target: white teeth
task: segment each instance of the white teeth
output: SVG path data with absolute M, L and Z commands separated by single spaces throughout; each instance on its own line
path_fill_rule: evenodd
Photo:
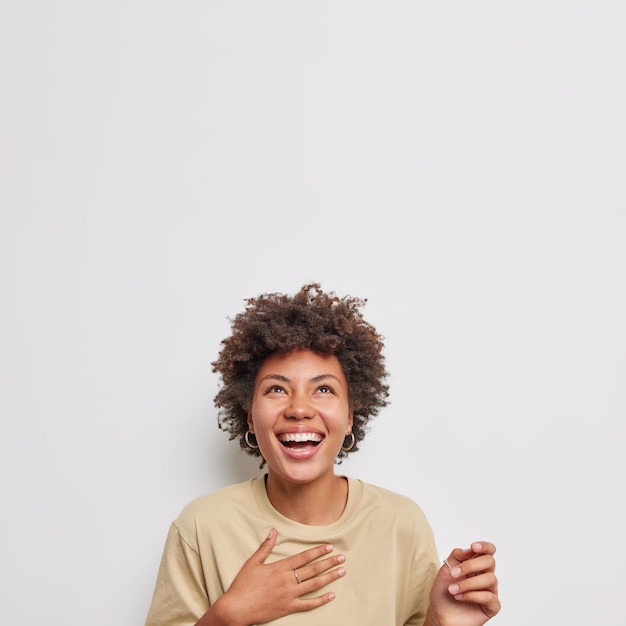
M 308 441 L 315 442 L 321 442 L 323 438 L 321 434 L 315 433 L 286 433 L 279 436 L 279 440 L 283 442 L 304 442 Z

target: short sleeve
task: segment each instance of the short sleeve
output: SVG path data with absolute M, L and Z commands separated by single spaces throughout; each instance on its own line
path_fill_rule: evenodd
M 406 597 L 410 610 L 410 616 L 403 626 L 422 626 L 429 604 L 431 588 L 439 568 L 437 550 L 432 530 L 422 513 L 418 519 L 413 540 L 414 553 L 412 558 L 411 571 L 408 581 Z
M 159 569 L 152 601 L 144 626 L 194 626 L 197 622 L 209 609 L 209 604 L 200 557 L 197 551 L 182 537 L 176 524 L 172 524 L 169 530 Z

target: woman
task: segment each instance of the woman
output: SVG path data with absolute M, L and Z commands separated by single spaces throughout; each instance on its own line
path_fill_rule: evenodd
M 232 320 L 232 335 L 225 340 L 213 368 L 222 379 L 215 401 L 220 413 L 219 424 L 248 453 L 259 457 L 267 468 L 265 476 L 225 488 L 190 502 L 170 528 L 146 626 L 243 626 L 272 623 L 292 626 L 359 625 L 480 626 L 500 610 L 492 543 L 477 542 L 467 549 L 454 549 L 440 567 L 431 529 L 419 507 L 407 497 L 335 473 L 336 463 L 357 450 L 370 420 L 388 401 L 382 338 L 360 313 L 365 301 L 323 292 L 318 284 L 309 284 L 292 297 L 281 294 L 267 294 L 247 300 L 246 308 Z

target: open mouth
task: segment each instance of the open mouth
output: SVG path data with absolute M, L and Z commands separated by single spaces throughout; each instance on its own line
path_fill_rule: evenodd
M 293 450 L 311 447 L 315 447 L 321 443 L 324 437 L 318 433 L 285 433 L 278 436 L 279 441 L 283 446 Z

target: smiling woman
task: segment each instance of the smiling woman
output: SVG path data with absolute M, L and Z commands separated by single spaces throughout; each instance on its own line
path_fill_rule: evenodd
M 270 624 L 313 626 L 325 620 L 330 623 L 435 626 L 480 626 L 499 611 L 493 544 L 479 541 L 467 549 L 455 548 L 440 567 L 431 529 L 420 507 L 404 496 L 334 473 L 337 461 L 358 449 L 369 419 L 385 406 L 388 393 L 381 337 L 362 315 L 363 300 L 323 292 L 318 284 L 310 284 L 293 297 L 271 293 L 247 300 L 247 308 L 233 319 L 231 336 L 222 341 L 222 349 L 213 366 L 223 382 L 215 399 L 220 412 L 219 425 L 249 453 L 260 457 L 267 474 L 199 498 L 188 504 L 170 527 L 146 626 L 192 626 Z
M 375 328 L 364 319 L 360 309 L 366 304 L 364 300 L 352 297 L 341 298 L 332 293 L 324 293 L 318 284 L 305 285 L 294 297 L 276 293 L 248 299 L 246 309 L 232 320 L 232 334 L 222 341 L 222 350 L 213 365 L 214 371 L 220 374 L 223 384 L 214 401 L 220 411 L 220 426 L 229 432 L 232 439 L 238 439 L 243 450 L 255 456 L 262 457 L 262 452 L 257 448 L 251 448 L 245 440 L 248 424 L 249 411 L 259 372 L 268 357 L 274 354 L 286 354 L 296 349 L 306 349 L 322 355 L 333 355 L 340 364 L 342 378 L 346 384 L 354 420 L 353 427 L 354 442 L 350 449 L 339 451 L 339 459 L 358 450 L 358 445 L 365 435 L 367 423 L 387 404 L 388 391 L 382 338 Z
M 275 352 L 266 359 L 258 373 L 248 420 L 249 430 L 256 438 L 268 467 L 266 486 L 268 497 L 277 509 L 298 522 L 319 525 L 336 521 L 333 511 L 343 511 L 346 487 L 344 480 L 337 481 L 334 471 L 334 464 L 346 438 L 350 436 L 353 422 L 347 382 L 338 359 L 334 356 L 301 349 L 295 349 L 285 354 Z M 306 512 L 293 510 L 292 485 L 297 485 L 298 492 L 305 488 L 310 495 L 316 492 L 331 505 Z M 336 507 L 329 499 L 336 492 Z

